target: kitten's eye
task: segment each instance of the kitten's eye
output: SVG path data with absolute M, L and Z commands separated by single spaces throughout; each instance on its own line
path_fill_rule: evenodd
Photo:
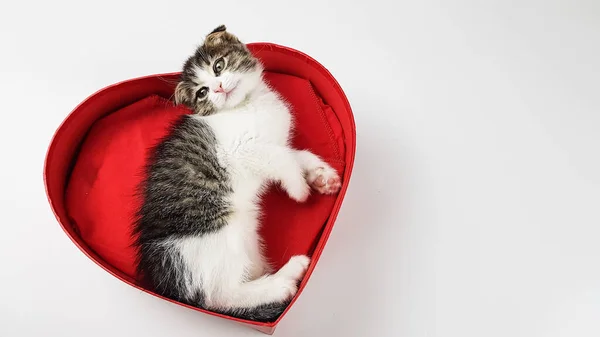
M 225 62 L 223 58 L 218 58 L 213 65 L 213 69 L 216 76 L 218 76 L 225 67 Z
M 208 91 L 208 87 L 203 87 L 196 92 L 196 97 L 197 99 L 201 99 L 205 97 L 207 95 Z

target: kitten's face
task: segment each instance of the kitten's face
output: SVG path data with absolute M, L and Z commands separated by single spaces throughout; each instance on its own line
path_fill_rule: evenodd
M 235 36 L 226 31 L 225 26 L 220 26 L 208 35 L 203 45 L 198 48 L 193 56 L 188 59 L 184 65 L 180 81 L 175 90 L 175 104 L 184 104 L 200 115 L 210 115 L 223 109 L 232 108 L 240 104 L 255 87 L 260 83 L 263 69 L 261 64 Z

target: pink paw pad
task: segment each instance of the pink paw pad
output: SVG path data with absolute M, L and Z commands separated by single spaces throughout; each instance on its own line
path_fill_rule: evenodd
M 337 173 L 332 169 L 328 169 L 320 167 L 312 171 L 311 178 L 312 178 L 309 182 L 310 186 L 315 190 L 322 194 L 335 194 L 340 190 L 341 186 L 341 180 Z

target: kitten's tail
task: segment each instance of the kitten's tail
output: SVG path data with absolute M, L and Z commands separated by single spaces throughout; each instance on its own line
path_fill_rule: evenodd
M 263 322 L 273 322 L 284 312 L 290 302 L 280 302 L 276 303 L 265 304 L 257 307 L 251 308 L 233 308 L 218 312 L 236 318 L 254 321 Z

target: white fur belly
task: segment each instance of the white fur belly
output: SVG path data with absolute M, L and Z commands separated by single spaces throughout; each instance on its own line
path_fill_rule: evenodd
M 245 307 L 267 300 L 263 297 L 273 293 L 256 290 L 252 296 L 239 289 L 240 285 L 249 280 L 257 279 L 270 269 L 261 252 L 262 244 L 258 232 L 259 203 L 262 192 L 267 183 L 273 179 L 273 166 L 279 162 L 279 151 L 288 151 L 287 148 L 291 118 L 287 109 L 273 94 L 267 92 L 260 104 L 248 104 L 243 110 L 225 111 L 209 116 L 199 117 L 211 127 L 215 135 L 218 162 L 226 169 L 232 191 L 228 198 L 232 209 L 232 213 L 225 226 L 216 232 L 199 237 L 192 237 L 179 240 L 176 245 L 191 275 L 186 280 L 190 294 L 198 290 L 202 291 L 207 306 L 215 308 L 232 306 Z
M 256 270 L 264 270 L 260 249 L 260 242 L 256 229 L 257 224 L 256 219 L 243 214 L 232 214 L 231 220 L 226 226 L 217 232 L 199 237 L 190 237 L 182 239 L 175 243 L 189 272 L 189 277 L 186 277 L 186 284 L 191 297 L 199 289 L 204 295 L 206 305 L 218 307 L 228 301 L 227 295 L 232 288 L 255 277 Z
M 239 157 L 244 153 L 251 153 L 252 146 L 240 146 L 233 152 L 231 148 L 226 151 L 221 145 L 217 147 L 219 161 L 227 170 L 232 191 L 228 198 L 232 209 L 232 213 L 225 226 L 216 232 L 200 237 L 182 239 L 177 245 L 190 273 L 188 285 L 190 295 L 199 290 L 204 294 L 205 303 L 207 307 L 218 308 L 231 306 L 237 300 L 228 297 L 232 289 L 245 282 L 263 275 L 268 268 L 261 251 L 262 244 L 258 233 L 259 219 L 259 196 L 266 182 L 263 176 L 244 163 L 245 159 Z

